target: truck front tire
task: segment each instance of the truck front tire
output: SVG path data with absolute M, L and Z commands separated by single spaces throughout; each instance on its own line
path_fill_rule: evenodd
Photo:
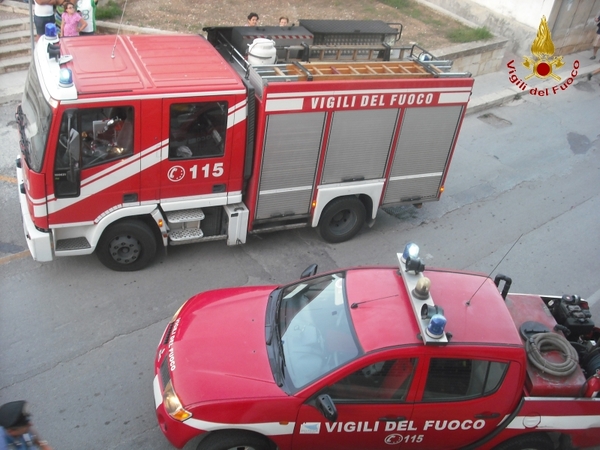
M 100 239 L 96 248 L 96 252 L 99 259 L 106 267 L 116 271 L 134 271 L 142 269 L 148 265 L 155 256 L 157 246 L 155 237 L 152 231 L 148 225 L 141 221 L 135 220 L 126 220 L 128 221 L 119 222 L 107 228 Z
M 338 243 L 346 241 L 355 236 L 361 229 L 365 221 L 366 213 L 363 203 L 357 197 L 344 197 L 335 199 L 328 204 L 325 208 L 320 219 L 318 228 L 320 234 L 325 241 L 332 243 Z

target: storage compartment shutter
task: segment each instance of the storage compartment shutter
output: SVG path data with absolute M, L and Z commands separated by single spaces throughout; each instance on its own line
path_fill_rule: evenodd
M 450 152 L 453 147 L 460 118 L 462 114 L 462 106 L 439 106 L 423 108 L 407 108 L 405 112 L 388 185 L 386 191 L 383 204 L 390 204 L 406 202 L 420 202 L 438 198 L 441 180 L 449 159 Z
M 331 128 L 322 180 L 322 184 L 338 183 L 343 181 L 376 179 L 383 178 L 399 109 L 378 109 L 374 110 L 340 111 L 334 112 Z
M 303 113 L 270 115 L 268 119 L 265 139 L 256 218 L 258 220 L 286 216 L 308 214 L 309 210 L 324 126 L 325 112 Z

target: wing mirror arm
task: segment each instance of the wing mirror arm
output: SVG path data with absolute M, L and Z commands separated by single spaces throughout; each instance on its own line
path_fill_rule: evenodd
M 332 399 L 329 394 L 322 394 L 317 397 L 316 401 L 316 405 L 317 409 L 321 412 L 326 419 L 332 422 L 336 421 L 338 416 L 338 412 Z

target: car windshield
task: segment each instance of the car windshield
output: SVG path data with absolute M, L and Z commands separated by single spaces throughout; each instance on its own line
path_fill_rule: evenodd
M 29 71 L 23 94 L 21 109 L 23 117 L 19 120 L 22 125 L 21 131 L 22 147 L 24 151 L 28 165 L 33 171 L 38 172 L 41 170 L 52 116 L 52 110 L 49 104 L 44 97 L 40 83 L 34 65 Z
M 285 362 L 286 376 L 296 389 L 306 385 L 358 355 L 359 351 L 350 323 L 345 293 L 345 273 L 335 273 L 294 284 L 283 289 L 278 317 L 281 340 Z

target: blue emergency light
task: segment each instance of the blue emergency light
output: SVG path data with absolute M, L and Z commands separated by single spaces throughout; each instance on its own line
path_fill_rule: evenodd
M 53 23 L 47 23 L 45 26 L 45 33 L 44 35 L 46 40 L 53 43 L 59 41 L 58 37 L 57 28 L 55 24 Z
M 73 86 L 73 78 L 71 70 L 66 68 L 64 68 L 60 70 L 59 75 L 59 86 L 65 88 Z
M 431 317 L 428 327 L 427 325 L 426 333 L 431 337 L 435 339 L 439 339 L 443 337 L 446 324 L 447 320 L 444 316 L 439 314 L 436 314 Z

